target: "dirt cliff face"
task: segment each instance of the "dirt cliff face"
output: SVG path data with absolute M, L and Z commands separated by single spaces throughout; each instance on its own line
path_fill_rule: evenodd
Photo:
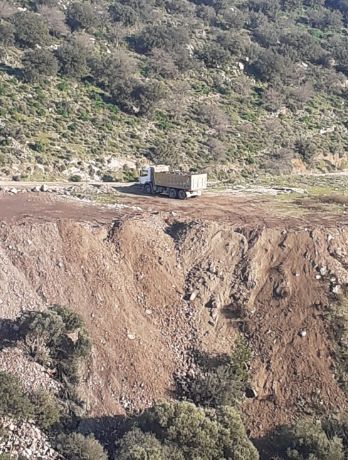
M 42 223 L 38 221 L 0 222 L 0 293 L 2 318 L 14 319 L 23 310 L 43 309 L 54 302 L 66 305 L 83 316 L 94 342 L 93 352 L 83 372 L 81 392 L 87 400 L 90 417 L 123 413 L 128 409 L 140 409 L 163 397 L 169 397 L 174 388 L 173 373 L 185 373 L 192 364 L 191 349 L 196 348 L 212 353 L 229 353 L 240 328 L 251 343 L 254 355 L 251 365 L 252 383 L 258 397 L 246 401 L 243 408 L 252 437 L 262 436 L 275 426 L 289 422 L 296 416 L 319 410 L 334 413 L 346 410 L 346 400 L 333 375 L 333 350 L 326 317 L 330 307 L 330 291 L 337 292 L 348 280 L 346 269 L 348 253 L 347 232 L 343 224 L 311 228 L 298 220 L 298 225 L 284 225 L 283 221 L 255 225 L 181 219 L 171 214 L 144 213 L 128 214 L 102 224 L 61 219 L 47 219 Z M 25 382 L 26 374 L 17 366 L 16 371 Z M 9 363 L 1 355 L 0 367 Z

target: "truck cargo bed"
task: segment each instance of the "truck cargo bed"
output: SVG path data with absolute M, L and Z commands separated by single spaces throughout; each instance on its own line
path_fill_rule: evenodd
M 204 190 L 207 186 L 207 174 L 179 174 L 164 172 L 154 172 L 154 182 L 156 186 L 173 188 L 187 191 Z

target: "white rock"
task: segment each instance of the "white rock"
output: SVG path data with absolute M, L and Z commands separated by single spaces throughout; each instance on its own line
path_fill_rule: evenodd
M 307 333 L 305 332 L 307 331 L 302 331 L 298 334 L 302 337 L 305 337 Z
M 40 191 L 45 192 L 47 192 L 49 188 L 48 187 L 46 184 L 44 184 L 40 187 Z

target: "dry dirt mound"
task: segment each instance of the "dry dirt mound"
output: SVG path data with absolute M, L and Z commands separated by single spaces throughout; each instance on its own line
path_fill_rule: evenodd
M 318 407 L 330 413 L 346 409 L 346 401 L 333 376 L 332 345 L 329 338 L 325 316 L 330 307 L 329 291 L 339 291 L 339 286 L 348 282 L 346 269 L 348 248 L 344 226 L 331 225 L 330 230 L 320 227 L 305 229 L 300 221 L 295 225 L 272 219 L 269 227 L 266 222 L 228 223 L 181 219 L 167 213 L 129 213 L 103 224 L 98 222 L 97 208 L 84 223 L 63 219 L 44 211 L 40 222 L 34 217 L 18 221 L 8 218 L 6 224 L 0 225 L 0 296 L 2 317 L 13 319 L 24 309 L 43 309 L 53 303 L 65 304 L 82 315 L 94 341 L 93 353 L 87 364 L 81 389 L 88 403 L 90 417 L 121 414 L 127 409 L 141 409 L 156 399 L 167 396 L 174 387 L 173 374 L 178 371 L 185 372 L 190 364 L 190 349 L 197 347 L 210 353 L 229 353 L 241 326 L 251 343 L 255 354 L 250 369 L 257 397 L 245 403 L 244 408 L 252 437 L 261 436 L 276 425 L 289 421 L 296 416 L 310 413 Z M 53 213 L 60 209 L 52 206 Z
M 238 323 L 250 342 L 254 353 L 251 369 L 252 382 L 257 394 L 256 398 L 245 403 L 243 410 L 247 416 L 251 436 L 260 437 L 275 426 L 293 421 L 294 417 L 313 414 L 319 411 L 328 414 L 340 413 L 347 408 L 347 402 L 334 377 L 333 350 L 328 331 L 329 324 L 325 319 L 330 308 L 330 292 L 338 292 L 341 285 L 348 283 L 347 262 L 348 247 L 345 228 L 289 230 L 258 228 L 235 228 L 213 224 L 200 224 L 195 221 L 185 233 L 181 256 L 187 271 L 190 292 L 195 292 L 195 302 L 210 313 L 213 318 L 213 340 L 209 340 L 204 328 L 199 329 L 203 333 L 202 344 L 208 351 L 217 350 L 215 345 L 225 346 L 224 340 L 233 336 L 233 329 Z

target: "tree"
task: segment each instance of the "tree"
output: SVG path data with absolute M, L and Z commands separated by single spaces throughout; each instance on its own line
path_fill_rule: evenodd
M 218 42 L 234 56 L 239 57 L 243 55 L 245 51 L 245 38 L 239 34 L 231 31 L 221 33 L 218 37 Z
M 39 12 L 49 25 L 50 31 L 54 36 L 59 37 L 68 35 L 70 31 L 65 22 L 66 18 L 64 13 L 59 8 L 55 7 L 50 7 L 46 5 L 41 5 L 39 8 Z
M 298 102 L 302 105 L 310 100 L 313 94 L 313 85 L 309 82 L 308 82 L 292 90 L 292 98 Z
M 290 32 L 282 36 L 281 39 L 282 46 L 280 50 L 284 55 L 294 60 L 300 60 L 309 61 L 315 63 L 322 62 L 324 55 L 324 51 L 321 46 L 320 41 L 308 33 L 302 33 L 299 29 L 295 29 Z
M 145 411 L 138 419 L 138 424 L 143 433 L 153 433 L 162 446 L 167 447 L 172 454 L 174 459 L 189 460 L 193 458 L 199 458 L 203 460 L 215 460 L 237 458 L 248 460 L 258 460 L 258 452 L 247 437 L 239 414 L 235 409 L 228 407 L 219 408 L 214 412 L 199 408 L 190 403 L 170 402 L 159 402 Z M 152 440 L 147 439 L 146 454 L 149 455 L 149 448 L 157 450 L 158 455 L 159 445 Z M 133 431 L 133 446 L 136 447 L 136 441 L 140 442 L 144 439 Z M 125 447 L 121 445 L 120 455 L 122 459 Z M 139 448 L 145 445 L 138 444 Z M 158 458 L 167 458 L 163 456 Z
M 184 81 L 178 81 L 173 88 L 170 96 L 167 102 L 167 107 L 172 117 L 176 120 L 180 119 L 187 108 L 187 104 L 189 96 L 189 91 L 191 87 L 188 82 Z
M 239 30 L 242 29 L 245 22 L 245 17 L 243 12 L 234 7 L 233 8 L 229 7 L 221 11 L 220 12 L 218 16 L 218 20 L 223 27 L 227 29 Z
M 153 434 L 144 432 L 137 428 L 133 428 L 132 430 L 125 434 L 120 443 L 120 448 L 116 458 L 119 460 L 128 460 L 147 459 L 158 460 L 171 459 L 172 455 L 175 460 L 175 454 L 170 452 L 169 448 L 162 445 Z
M 0 374 L 0 415 L 5 416 L 11 416 L 18 419 L 27 419 L 33 415 L 33 409 L 31 404 L 27 396 L 23 394 L 21 387 L 17 378 L 11 375 L 1 371 Z
M 13 45 L 15 38 L 15 29 L 13 25 L 7 22 L 0 22 L 0 43 L 1 43 L 5 46 L 9 46 Z
M 263 92 L 262 97 L 263 104 L 266 110 L 268 110 L 272 112 L 278 110 L 282 106 L 284 99 L 283 95 L 280 93 L 275 89 L 271 87 L 269 88 L 268 88 Z
M 164 78 L 171 79 L 175 79 L 178 77 L 179 73 L 178 67 L 176 65 L 172 56 L 167 52 L 161 49 L 153 49 L 149 58 L 149 63 L 151 71 L 156 75 L 162 76 Z
M 58 62 L 54 55 L 53 55 L 51 51 L 44 49 L 36 49 L 25 52 L 22 59 L 23 66 L 22 71 L 23 79 L 27 82 L 31 83 L 35 83 L 42 82 L 46 77 L 51 76 L 56 76 L 58 69 Z
M 59 407 L 54 399 L 47 391 L 42 390 L 31 395 L 31 402 L 33 405 L 35 417 L 36 422 L 41 428 L 46 430 L 59 421 L 60 415 L 60 411 Z
M 125 26 L 122 22 L 117 22 L 113 24 L 112 24 L 110 33 L 109 34 L 109 40 L 118 48 L 124 40 L 127 34 Z
M 90 63 L 91 71 L 94 78 L 103 82 L 109 90 L 113 93 L 116 86 L 126 81 L 130 80 L 136 71 L 137 67 L 136 61 L 124 50 L 119 50 L 116 52 L 107 56 L 97 57 L 93 58 Z
M 217 106 L 215 105 L 203 105 L 200 111 L 200 115 L 205 123 L 206 123 L 219 134 L 225 133 L 229 127 L 229 119 L 226 113 Z
M 207 145 L 210 151 L 213 160 L 216 161 L 220 161 L 224 159 L 225 159 L 227 152 L 227 148 L 225 144 L 221 141 L 215 138 L 211 138 L 207 141 Z
M 204 61 L 205 65 L 210 68 L 214 68 L 223 66 L 228 65 L 231 61 L 231 55 L 228 50 L 223 47 L 220 43 L 216 42 L 210 42 L 205 44 L 203 48 L 198 55 L 200 59 Z
M 100 443 L 91 435 L 86 437 L 79 433 L 73 433 L 69 435 L 64 435 L 59 438 L 59 444 L 61 447 L 60 451 L 64 458 L 68 460 L 107 460 L 108 457 Z
M 281 11 L 280 2 L 277 0 L 250 0 L 249 4 L 251 8 L 255 11 L 260 12 L 267 16 L 269 18 L 273 20 L 275 20 L 279 15 Z
M 155 26 L 151 25 L 147 26 L 136 39 L 136 50 L 141 53 L 147 53 L 156 48 L 158 49 L 162 49 L 170 53 L 175 52 L 179 53 L 182 52 L 182 48 L 189 43 L 189 35 L 187 30 L 188 29 L 182 26 L 178 27 L 161 24 Z
M 78 365 L 80 360 L 88 357 L 91 351 L 92 344 L 81 317 L 75 313 L 70 311 L 65 308 L 58 305 L 53 305 L 47 310 L 43 312 L 34 311 L 30 312 L 25 312 L 18 318 L 19 329 L 19 333 L 29 347 L 34 358 L 38 361 L 57 370 L 57 375 L 67 384 L 74 384 L 78 382 Z
M 271 82 L 278 80 L 282 81 L 286 81 L 290 74 L 293 69 L 293 63 L 290 58 L 280 55 L 275 51 L 271 49 L 268 49 L 261 52 L 259 56 L 253 64 L 252 69 L 254 72 L 261 80 Z
M 216 13 L 214 8 L 210 6 L 202 5 L 198 5 L 196 8 L 196 12 L 197 16 L 205 22 L 210 25 L 214 25 L 216 18 Z
M 46 20 L 37 14 L 32 12 L 23 12 L 17 13 L 14 17 L 14 22 L 16 30 L 15 33 L 17 42 L 24 46 L 31 47 L 31 48 L 37 45 L 42 46 L 46 46 L 50 43 L 49 29 Z
M 312 159 L 316 152 L 316 149 L 314 144 L 308 139 L 304 139 L 300 138 L 295 143 L 295 147 L 298 153 L 306 163 L 310 163 Z
M 100 23 L 98 16 L 90 3 L 73 2 L 73 3 L 69 5 L 67 12 L 67 20 L 68 24 L 73 31 L 81 29 L 91 30 L 98 26 Z
M 144 115 L 151 116 L 155 112 L 158 107 L 160 102 L 166 97 L 166 91 L 164 86 L 162 82 L 154 81 L 148 81 L 150 82 L 141 83 L 135 88 L 132 94 L 136 107 L 137 106 L 139 115 Z
M 344 456 L 342 446 L 342 440 L 334 436 L 332 439 L 329 439 L 323 429 L 320 423 L 316 423 L 310 420 L 301 420 L 291 427 L 286 426 L 281 428 L 278 441 L 282 447 L 283 459 L 314 460 L 343 460 Z
M 109 12 L 113 20 L 113 21 L 122 23 L 123 24 L 128 27 L 133 26 L 134 26 L 137 21 L 138 17 L 136 11 L 132 8 L 126 5 L 121 4 L 121 3 L 116 2 L 109 6 Z
M 57 58 L 59 63 L 59 73 L 63 76 L 71 78 L 80 78 L 86 75 L 88 70 L 87 63 L 87 51 L 85 47 L 84 47 L 76 41 L 71 41 L 69 42 L 64 42 L 58 49 L 56 53 Z
M 6 19 L 9 18 L 14 15 L 16 11 L 16 7 L 10 2 L 5 0 L 2 0 L 0 4 L 0 18 Z

